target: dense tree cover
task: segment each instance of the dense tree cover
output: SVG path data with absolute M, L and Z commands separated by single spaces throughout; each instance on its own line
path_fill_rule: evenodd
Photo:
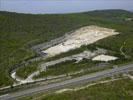
M 30 14 L 23 14 L 4 12 L 0 12 L 0 47 L 1 45 L 0 52 L 0 69 L 1 67 L 0 74 L 0 87 L 12 84 L 13 80 L 10 77 L 9 72 L 14 66 L 15 65 L 31 57 L 35 56 L 35 53 L 29 49 L 29 44 L 30 46 L 43 42 L 45 42 L 63 35 L 65 33 L 83 26 L 90 25 L 97 25 L 105 27 L 113 28 L 120 32 L 121 34 L 117 36 L 113 36 L 103 40 L 97 43 L 97 45 L 114 50 L 119 51 L 119 47 L 121 46 L 124 41 L 126 41 L 125 49 L 126 53 L 132 55 L 130 54 L 133 50 L 133 43 L 132 39 L 133 35 L 133 21 L 129 21 L 125 20 L 128 18 L 132 18 L 133 17 L 133 13 L 121 10 L 108 10 L 106 11 L 96 11 L 83 13 L 71 14 L 52 14 L 54 15 L 46 14 L 47 15 L 40 14 L 36 15 Z

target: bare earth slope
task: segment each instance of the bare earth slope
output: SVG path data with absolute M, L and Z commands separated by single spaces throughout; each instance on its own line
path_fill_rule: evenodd
M 70 35 L 72 36 L 68 36 L 68 39 L 64 42 L 52 47 L 48 48 L 48 49 L 43 51 L 43 52 L 48 54 L 49 56 L 53 56 L 61 53 L 66 52 L 72 49 L 78 48 L 83 45 L 87 45 L 95 42 L 99 40 L 107 37 L 113 35 L 120 34 L 117 32 L 114 31 L 116 30 L 101 27 L 95 26 L 85 26 L 87 27 L 83 27 L 77 30 Z

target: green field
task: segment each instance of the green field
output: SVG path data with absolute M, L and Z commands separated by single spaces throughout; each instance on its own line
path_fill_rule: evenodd
M 48 41 L 52 39 L 54 39 L 61 36 L 65 33 L 83 26 L 90 25 L 96 25 L 115 29 L 119 32 L 121 33 L 121 34 L 117 36 L 113 36 L 96 43 L 96 45 L 100 46 L 101 47 L 110 49 L 119 52 L 120 46 L 124 43 L 122 42 L 126 41 L 126 44 L 124 48 L 127 55 L 130 55 L 132 61 L 133 53 L 133 40 L 132 42 L 133 36 L 133 21 L 128 21 L 124 19 L 129 18 L 133 18 L 133 13 L 121 10 L 107 10 L 103 11 L 96 11 L 83 13 L 71 14 L 57 14 L 53 15 L 47 14 L 46 15 L 40 14 L 36 15 L 32 14 L 23 14 L 4 12 L 0 12 L 0 47 L 1 45 L 0 54 L 0 69 L 1 67 L 0 74 L 0 87 L 4 87 L 5 86 L 13 84 L 13 80 L 11 79 L 9 74 L 10 70 L 14 68 L 14 65 L 18 64 L 23 61 L 25 61 L 30 58 L 35 56 L 36 54 L 28 48 L 36 44 Z

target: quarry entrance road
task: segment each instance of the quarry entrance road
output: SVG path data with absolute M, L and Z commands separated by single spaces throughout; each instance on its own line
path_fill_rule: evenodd
M 10 94 L 6 94 L 2 96 L 0 96 L 0 100 L 15 100 L 26 96 L 30 96 L 35 94 L 43 92 L 43 93 L 47 92 L 51 92 L 57 90 L 65 88 L 67 88 L 78 85 L 85 84 L 85 83 L 95 81 L 100 79 L 103 78 L 115 75 L 122 73 L 126 73 L 130 71 L 133 71 L 133 64 L 128 64 L 130 65 L 124 65 L 120 67 L 115 68 L 102 71 L 94 73 L 87 75 L 86 75 L 79 77 L 67 80 L 62 82 L 56 83 L 52 84 L 54 83 L 48 85 L 35 87 L 21 91 L 9 93 Z

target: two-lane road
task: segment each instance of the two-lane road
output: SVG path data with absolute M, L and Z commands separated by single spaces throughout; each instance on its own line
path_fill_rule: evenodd
M 121 74 L 119 73 L 124 73 L 129 71 L 133 71 L 133 64 L 128 64 L 130 65 L 126 65 L 119 67 L 115 68 L 106 70 L 104 71 L 97 72 L 92 74 L 86 75 L 76 78 L 72 79 L 57 83 L 47 85 L 43 86 L 40 86 L 32 88 L 17 92 L 10 93 L 2 96 L 0 96 L 0 100 L 15 100 L 26 96 L 30 96 L 37 93 L 46 92 L 55 90 L 62 89 L 67 87 L 74 86 L 89 82 L 98 80 L 99 79 L 114 75 Z

